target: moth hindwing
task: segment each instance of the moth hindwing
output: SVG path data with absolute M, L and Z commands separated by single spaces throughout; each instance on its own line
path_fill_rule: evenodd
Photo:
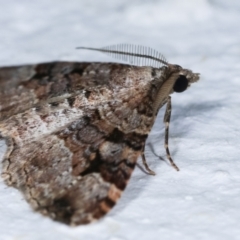
M 169 64 L 155 52 L 145 48 L 122 45 L 115 47 L 114 52 L 110 46 L 107 51 L 116 55 L 129 56 L 128 60 L 136 64 L 140 63 L 138 58 L 150 57 L 151 61 L 161 63 L 161 67 L 137 66 L 116 63 L 74 62 L 56 62 L 0 68 L 0 135 L 5 138 L 8 148 L 3 160 L 2 176 L 7 184 L 20 190 L 33 209 L 58 221 L 71 225 L 76 225 L 88 223 L 98 219 L 107 213 L 115 204 L 127 184 L 139 156 L 141 155 L 147 170 L 153 174 L 147 165 L 144 155 L 145 142 L 152 127 L 158 111 L 163 105 L 168 104 L 164 120 L 166 124 L 165 145 L 169 160 L 175 166 L 170 156 L 168 148 L 168 131 L 171 109 L 171 99 L 169 95 L 174 92 L 181 92 L 199 79 L 199 75 L 179 66 Z

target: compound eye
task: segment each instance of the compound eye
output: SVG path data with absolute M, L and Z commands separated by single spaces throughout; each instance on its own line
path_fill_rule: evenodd
M 184 91 L 186 90 L 188 86 L 188 82 L 187 78 L 183 75 L 180 75 L 176 81 L 174 85 L 173 89 L 175 92 L 179 92 L 179 93 Z

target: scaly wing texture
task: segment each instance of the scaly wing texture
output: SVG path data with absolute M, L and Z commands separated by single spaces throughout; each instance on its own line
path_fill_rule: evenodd
M 153 102 L 161 83 L 162 69 L 153 71 L 151 67 L 134 67 L 127 65 L 115 64 L 55 62 L 44 64 L 0 69 L 0 84 L 1 88 L 0 107 L 0 134 L 6 139 L 8 146 L 3 162 L 3 170 L 2 175 L 8 185 L 14 186 L 23 192 L 26 199 L 34 209 L 56 220 L 72 225 L 85 224 L 100 218 L 112 208 L 125 188 L 144 145 L 148 134 L 153 124 Z

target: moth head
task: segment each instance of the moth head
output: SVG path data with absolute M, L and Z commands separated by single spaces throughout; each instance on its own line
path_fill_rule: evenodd
M 191 70 L 185 69 L 178 65 L 167 64 L 167 73 L 163 83 L 160 87 L 153 105 L 153 113 L 154 117 L 158 111 L 166 102 L 166 100 L 170 94 L 174 92 L 178 92 L 179 93 L 184 91 L 193 83 L 199 80 L 199 74 L 197 73 L 193 73 Z
M 177 76 L 177 78 L 173 86 L 173 91 L 176 92 L 180 93 L 184 91 L 193 83 L 198 81 L 199 79 L 199 73 L 194 73 L 190 70 L 186 69 L 184 69 L 180 66 L 176 65 L 171 66 L 175 68 L 176 68 L 178 73 Z

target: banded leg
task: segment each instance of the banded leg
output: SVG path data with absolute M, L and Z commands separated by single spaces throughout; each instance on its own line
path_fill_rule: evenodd
M 178 171 L 179 171 L 179 169 L 171 157 L 171 156 L 168 145 L 169 133 L 169 127 L 171 116 L 171 98 L 169 95 L 167 102 L 166 110 L 165 113 L 164 117 L 165 129 L 165 144 L 164 144 L 166 151 L 167 157 L 171 165 Z
M 142 158 L 142 162 L 145 168 L 150 175 L 156 175 L 156 173 L 150 169 L 147 163 L 144 152 L 145 150 L 145 145 L 144 143 L 144 147 L 143 147 L 141 156 Z

